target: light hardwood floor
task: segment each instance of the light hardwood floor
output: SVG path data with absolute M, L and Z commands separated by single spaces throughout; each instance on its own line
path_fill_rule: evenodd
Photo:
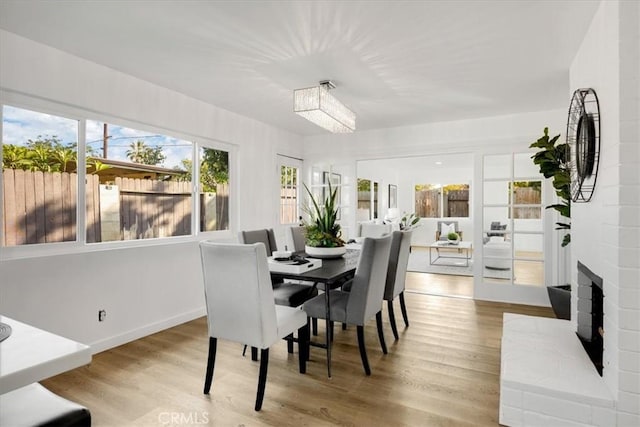
M 202 395 L 208 343 L 206 320 L 201 318 L 96 355 L 91 364 L 47 380 L 42 383 L 56 393 L 87 406 L 91 410 L 94 426 L 212 425 L 231 426 L 496 426 L 498 418 L 500 352 L 503 312 L 511 312 L 552 317 L 550 309 L 410 293 L 406 293 L 410 324 L 405 330 L 397 302 L 396 309 L 401 338 L 394 342 L 384 310 L 385 328 L 389 354 L 383 356 L 378 343 L 374 321 L 367 323 L 365 331 L 372 376 L 364 376 L 360 360 L 354 326 L 345 331 L 336 328 L 333 356 L 333 379 L 326 378 L 325 352 L 313 347 L 305 376 L 297 372 L 297 353 L 288 355 L 285 341 L 272 346 L 264 404 L 261 412 L 253 411 L 259 363 L 241 356 L 242 345 L 220 341 L 211 396 Z

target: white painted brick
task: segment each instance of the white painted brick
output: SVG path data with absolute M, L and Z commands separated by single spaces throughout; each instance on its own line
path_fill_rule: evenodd
M 636 331 L 624 330 L 619 330 L 619 346 L 620 350 L 631 351 L 636 352 L 640 352 L 640 332 Z
M 640 395 L 640 373 L 637 373 L 622 371 L 620 375 L 619 386 L 620 390 L 629 393 L 635 393 L 636 395 Z
M 632 288 L 636 288 L 640 282 L 640 268 L 620 268 L 618 271 L 618 286 L 621 288 L 626 288 L 630 287 Z
M 638 128 L 637 126 L 638 120 L 620 121 L 620 152 L 621 158 L 638 159 L 637 155 L 640 154 L 640 150 L 638 148 L 638 144 L 637 140 L 638 136 Z M 626 157 L 625 154 L 630 154 L 630 157 Z M 628 153 L 626 150 L 634 150 Z
M 640 414 L 623 413 L 618 413 L 616 427 L 636 427 L 640 426 Z
M 640 206 L 636 206 L 632 205 L 626 206 L 627 205 L 619 207 L 619 224 L 624 227 L 640 227 Z M 640 171 L 640 168 L 637 164 L 636 166 Z M 637 174 L 640 175 L 640 173 Z
M 523 421 L 522 410 L 519 408 L 514 408 L 509 406 L 505 406 L 500 403 L 499 424 L 512 427 L 518 427 L 523 426 Z
M 625 371 L 636 372 L 640 372 L 640 352 L 620 351 L 619 354 L 619 366 L 621 370 Z
M 523 395 L 523 411 L 528 411 L 535 412 L 563 419 L 567 419 L 585 423 L 590 423 L 591 409 L 590 405 L 583 404 L 557 398 L 553 398 L 534 393 L 525 392 Z
M 610 292 L 606 294 L 604 301 L 605 325 L 605 333 L 608 331 L 614 331 L 618 326 L 620 321 L 619 320 L 620 313 L 619 312 L 619 308 L 616 303 L 617 297 L 616 298 L 617 292 Z
M 620 288 L 618 292 L 619 292 L 619 304 L 622 309 L 632 309 L 640 312 L 640 289 L 626 288 Z M 637 326 L 640 328 L 640 325 Z
M 599 427 L 610 427 L 615 425 L 616 421 L 616 411 L 612 409 L 608 408 L 594 407 L 592 409 L 592 425 Z
M 625 268 L 640 268 L 640 249 L 636 248 L 620 248 L 618 252 L 618 266 Z
M 627 226 L 623 226 L 618 228 L 617 232 L 618 236 L 618 244 L 620 247 L 631 248 L 640 248 L 640 227 Z M 638 189 L 640 192 L 640 185 Z
M 511 407 L 522 408 L 522 391 L 507 386 L 501 385 L 500 390 L 500 405 L 506 405 Z
M 636 310 L 621 309 L 623 310 L 619 310 L 620 314 L 619 320 L 619 324 L 621 328 L 627 330 L 640 331 L 640 311 Z
M 618 398 L 617 407 L 619 411 L 624 412 L 640 414 L 640 394 L 635 393 L 631 393 L 620 391 L 618 394 Z
M 572 421 L 555 417 L 537 413 L 535 412 L 523 411 L 523 422 L 525 426 L 538 427 L 586 427 L 590 426 L 590 424 Z M 589 419 L 590 417 L 590 409 L 589 411 Z

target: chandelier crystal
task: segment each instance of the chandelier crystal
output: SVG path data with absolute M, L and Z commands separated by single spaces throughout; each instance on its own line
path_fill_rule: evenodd
M 294 112 L 305 118 L 311 122 L 333 133 L 349 133 L 355 131 L 355 113 L 350 110 L 341 102 L 329 93 L 329 90 L 335 88 L 335 85 L 329 80 L 319 82 L 319 86 L 294 90 Z

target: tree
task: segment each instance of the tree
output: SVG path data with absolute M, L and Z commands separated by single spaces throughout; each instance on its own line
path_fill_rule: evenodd
M 163 163 L 166 157 L 162 152 L 162 147 L 158 146 L 154 147 L 147 146 L 145 142 L 139 139 L 138 141 L 132 142 L 129 149 L 126 153 L 127 156 L 132 162 L 141 164 L 152 165 L 158 165 Z
M 2 160 L 3 162 L 3 169 L 18 169 L 31 171 L 54 172 L 67 172 L 72 173 L 77 171 L 77 143 L 70 143 L 64 144 L 55 136 L 48 137 L 40 135 L 34 140 L 28 139 L 25 145 L 4 144 Z M 109 167 L 94 159 L 87 158 L 87 168 L 94 168 L 91 174 Z
M 226 151 L 204 148 L 202 159 L 200 166 L 200 180 L 202 191 L 207 192 L 216 192 L 216 188 L 218 184 L 227 183 L 229 175 L 228 154 Z M 192 181 L 192 163 L 191 159 L 182 159 L 182 169 L 186 172 L 179 179 L 187 181 Z

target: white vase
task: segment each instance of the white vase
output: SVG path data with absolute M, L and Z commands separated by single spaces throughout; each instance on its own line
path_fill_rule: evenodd
M 313 247 L 306 245 L 305 247 L 305 251 L 308 256 L 316 258 L 338 258 L 346 253 L 346 246 L 338 247 Z

